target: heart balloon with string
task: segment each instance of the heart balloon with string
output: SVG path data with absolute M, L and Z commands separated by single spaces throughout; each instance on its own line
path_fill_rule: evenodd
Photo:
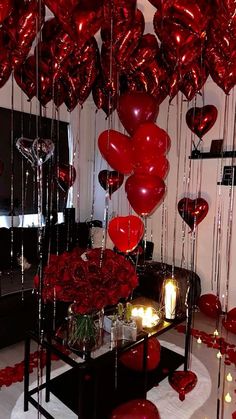
M 39 166 L 46 162 L 46 161 L 52 157 L 54 150 L 55 147 L 53 141 L 50 139 L 37 138 L 33 141 L 32 146 L 32 155 L 33 153 L 35 163 Z
M 189 109 L 186 114 L 186 122 L 191 131 L 197 135 L 200 139 L 213 127 L 216 121 L 218 114 L 217 108 L 213 105 L 205 105 L 207 106 L 199 107 L 194 107 Z
M 76 171 L 73 165 L 64 164 L 60 164 L 57 170 L 57 174 L 56 178 L 58 186 L 59 186 L 64 193 L 67 193 L 70 187 L 74 184 L 76 177 Z
M 32 152 L 32 145 L 34 140 L 32 139 L 27 138 L 23 137 L 19 137 L 16 142 L 16 146 L 19 152 L 30 162 L 33 167 L 35 163 L 35 161 L 34 156 Z
M 98 175 L 98 179 L 100 184 L 106 192 L 106 190 L 108 190 L 110 198 L 111 198 L 112 193 L 114 193 L 123 184 L 124 178 L 124 174 L 120 173 L 117 171 L 101 170 Z
M 144 234 L 144 225 L 142 221 L 139 217 L 132 215 L 126 217 L 121 216 L 111 219 L 108 226 L 108 232 L 111 239 L 114 244 L 118 250 L 125 253 L 130 252 L 135 249 L 139 242 L 142 238 Z
M 208 212 L 209 206 L 206 200 L 200 197 L 196 199 L 192 199 L 185 197 L 178 202 L 178 211 L 180 215 L 183 219 L 189 226 L 192 230 L 205 218 Z
M 179 393 L 179 399 L 184 402 L 185 396 L 186 394 L 193 390 L 197 383 L 197 376 L 194 372 L 190 371 L 174 371 L 169 377 L 169 382 L 172 387 Z

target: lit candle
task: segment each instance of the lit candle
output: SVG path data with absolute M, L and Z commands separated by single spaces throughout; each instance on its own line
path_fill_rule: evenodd
M 176 302 L 176 287 L 172 280 L 166 282 L 165 287 L 165 318 L 168 319 L 173 319 L 175 318 Z
M 218 359 L 222 358 L 222 355 L 220 351 L 219 351 L 216 356 L 217 356 Z
M 134 307 L 132 310 L 132 317 L 137 319 L 137 318 L 141 319 L 142 325 L 144 327 L 150 328 L 154 326 L 159 322 L 160 318 L 160 317 L 155 310 L 151 307 L 146 307 L 148 308 L 142 307 Z
M 217 328 L 214 332 L 214 336 L 218 336 L 219 334 Z
M 233 379 L 231 374 L 230 371 L 227 375 L 226 379 L 228 382 L 232 382 Z
M 200 344 L 202 341 L 200 337 L 198 337 L 197 342 L 198 343 Z
M 229 393 L 227 393 L 225 397 L 225 400 L 228 404 L 229 403 L 233 400 L 232 399 Z

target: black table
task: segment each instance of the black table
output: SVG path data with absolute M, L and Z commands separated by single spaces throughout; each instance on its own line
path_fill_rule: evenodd
M 25 370 L 24 393 L 24 411 L 28 410 L 29 403 L 36 407 L 45 418 L 54 419 L 40 404 L 33 396 L 45 387 L 46 393 L 46 402 L 50 401 L 50 391 L 81 419 L 108 419 L 113 408 L 118 405 L 132 399 L 145 398 L 148 390 L 156 385 L 184 362 L 184 357 L 166 348 L 161 347 L 161 360 L 157 368 L 151 371 L 147 371 L 146 362 L 148 339 L 153 336 L 158 336 L 182 322 L 184 318 L 169 322 L 164 320 L 157 326 L 150 331 L 141 331 L 135 342 L 120 341 L 116 348 L 110 349 L 110 335 L 104 332 L 104 344 L 102 349 L 92 352 L 90 357 L 76 358 L 79 352 L 72 350 L 68 355 L 58 346 L 58 342 L 53 335 L 44 336 L 40 343 L 42 348 L 46 350 L 46 377 L 45 382 L 29 391 L 29 368 L 30 344 L 32 339 L 39 343 L 39 337 L 33 332 L 28 333 L 25 343 Z M 134 371 L 127 368 L 119 361 L 120 354 L 143 343 L 143 371 Z M 72 368 L 54 378 L 51 378 L 51 353 L 55 354 Z

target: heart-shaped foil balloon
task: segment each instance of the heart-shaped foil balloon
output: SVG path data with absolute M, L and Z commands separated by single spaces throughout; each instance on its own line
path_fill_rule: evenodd
M 55 147 L 53 141 L 50 139 L 36 138 L 33 142 L 32 147 L 32 151 L 36 165 L 41 165 L 46 162 L 46 161 L 52 157 L 54 150 Z
M 62 190 L 63 192 L 67 193 L 69 189 L 74 183 L 76 176 L 76 171 L 73 165 L 62 164 L 60 165 L 59 165 L 57 173 L 57 181 L 58 185 Z
M 201 107 L 197 107 L 191 108 L 187 111 L 186 116 L 186 122 L 191 131 L 196 134 L 200 139 L 212 128 L 216 121 L 218 113 L 217 108 L 213 105 L 208 105 Z
M 197 383 L 197 376 L 194 372 L 190 371 L 174 371 L 169 377 L 169 382 L 172 387 L 179 393 L 179 399 L 184 402 L 185 396 L 186 394 L 193 390 Z
M 35 163 L 35 161 L 34 156 L 32 152 L 32 145 L 34 140 L 23 137 L 19 137 L 16 142 L 16 146 L 20 153 L 30 162 L 33 167 Z
M 110 220 L 108 227 L 108 232 L 111 239 L 118 250 L 122 252 L 130 252 L 135 249 L 139 242 L 142 238 L 144 233 L 144 225 L 142 221 L 139 217 L 132 215 L 124 217 L 116 217 Z
M 192 230 L 205 218 L 208 212 L 209 207 L 207 201 L 202 198 L 198 198 L 193 200 L 185 197 L 181 199 L 178 203 L 178 211 L 180 215 L 183 219 L 189 226 Z
M 123 183 L 124 179 L 124 175 L 116 171 L 103 170 L 99 172 L 98 177 L 99 182 L 105 191 L 108 190 L 109 194 L 110 198 L 112 194 L 112 193 L 119 189 L 120 187 Z

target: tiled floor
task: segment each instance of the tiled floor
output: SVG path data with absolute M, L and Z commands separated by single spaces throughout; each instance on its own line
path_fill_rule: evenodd
M 236 369 L 234 364 L 228 365 L 224 365 L 224 358 L 220 361 L 217 357 L 218 350 L 209 347 L 202 343 L 198 343 L 194 337 L 192 340 L 192 352 L 207 368 L 211 377 L 212 383 L 212 390 L 209 399 L 192 415 L 191 419 L 232 419 L 232 413 L 236 411 Z M 18 398 L 23 391 L 23 383 L 16 383 L 7 388 L 3 386 L 0 392 L 0 419 L 10 419 L 12 410 Z M 13 364 L 22 360 L 24 355 L 24 347 L 23 342 L 4 349 L 0 350 L 0 368 Z M 207 317 L 200 313 L 195 313 L 193 327 L 207 333 L 213 333 L 215 329 L 215 321 Z M 184 334 L 177 332 L 177 330 L 172 330 L 161 335 L 161 339 L 172 343 L 178 346 L 184 346 Z M 219 331 L 227 342 L 236 344 L 236 335 L 230 334 L 227 335 L 225 330 L 219 327 Z M 225 403 L 224 396 L 229 392 L 232 398 L 231 403 Z M 232 382 L 226 381 L 225 377 L 230 372 L 233 378 Z M 56 368 L 62 365 L 61 361 L 56 361 L 53 366 Z M 220 407 L 218 415 L 217 414 L 217 397 L 220 402 Z M 31 376 L 31 381 L 34 381 L 36 377 L 34 373 Z M 219 375 L 220 377 L 220 387 L 218 390 Z M 191 368 L 191 359 L 190 361 L 190 370 Z M 34 416 L 37 417 L 37 411 Z

